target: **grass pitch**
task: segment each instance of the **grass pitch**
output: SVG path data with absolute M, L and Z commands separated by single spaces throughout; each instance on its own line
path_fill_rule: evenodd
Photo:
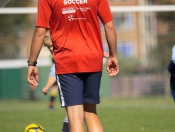
M 166 97 L 154 97 L 132 98 L 128 98 L 102 99 L 100 105 L 98 105 L 98 114 L 101 120 L 104 127 L 105 132 L 171 132 L 175 131 L 174 123 L 175 121 L 175 105 L 173 100 L 171 96 Z M 61 132 L 62 124 L 63 120 L 65 116 L 65 111 L 60 106 L 59 101 L 56 102 L 54 111 L 50 112 L 48 109 L 48 101 L 36 101 L 14 100 L 0 101 L 0 132 L 23 132 L 26 126 L 31 123 L 36 123 L 41 124 L 44 128 L 46 132 Z

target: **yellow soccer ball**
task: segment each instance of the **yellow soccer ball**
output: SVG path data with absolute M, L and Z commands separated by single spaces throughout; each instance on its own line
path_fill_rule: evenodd
M 26 127 L 24 131 L 25 132 L 45 132 L 43 127 L 41 125 L 33 123 L 34 124 L 30 124 L 27 126 Z

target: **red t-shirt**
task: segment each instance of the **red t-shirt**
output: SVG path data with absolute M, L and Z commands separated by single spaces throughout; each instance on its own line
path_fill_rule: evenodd
M 109 7 L 107 0 L 38 0 L 38 15 L 37 19 L 36 26 L 42 27 L 49 28 L 54 47 L 53 56 L 55 61 L 56 69 L 56 74 L 78 73 L 83 72 L 93 72 L 102 71 L 103 57 L 103 49 L 100 28 L 98 18 L 102 21 L 103 24 L 108 22 L 112 20 L 112 14 Z

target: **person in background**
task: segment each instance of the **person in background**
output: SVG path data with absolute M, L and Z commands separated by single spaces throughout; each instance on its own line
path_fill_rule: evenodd
M 113 20 L 112 14 L 107 0 L 80 0 L 74 1 L 66 0 L 62 1 L 52 0 L 38 0 L 38 10 L 36 22 L 36 26 L 34 32 L 31 47 L 30 55 L 28 61 L 28 68 L 27 79 L 29 83 L 36 86 L 38 85 L 39 75 L 38 77 L 37 59 L 42 47 L 42 43 L 46 34 L 46 32 L 49 28 L 53 46 L 53 56 L 55 63 L 55 67 L 57 83 L 58 84 L 61 107 L 65 108 L 68 117 L 69 123 L 70 132 L 85 132 L 84 125 L 84 121 L 85 121 L 88 132 L 104 132 L 103 127 L 99 117 L 98 118 L 97 112 L 96 105 L 100 103 L 100 99 L 99 95 L 100 87 L 103 65 L 103 55 L 104 57 L 102 42 L 99 20 L 103 23 L 106 38 L 109 50 L 109 56 L 107 59 L 106 66 L 107 74 L 110 76 L 115 76 L 119 73 L 119 68 L 117 54 L 117 42 L 116 31 Z
M 51 41 L 49 36 L 46 36 L 44 40 L 44 46 L 46 46 L 49 50 L 51 53 L 52 67 L 51 65 L 49 76 L 46 84 L 44 88 L 43 89 L 43 90 L 50 89 L 51 87 L 50 96 L 49 109 L 52 111 L 54 107 L 55 99 L 57 95 L 58 91 L 58 87 L 56 83 L 55 70 L 55 66 L 54 61 L 52 55 L 53 48 L 52 43 L 52 41 Z M 44 93 L 44 94 L 48 94 L 46 93 L 48 92 Z
M 104 57 L 107 58 L 109 57 L 109 53 L 108 52 L 104 52 Z
M 168 70 L 170 73 L 171 74 L 170 79 L 170 87 L 172 96 L 174 101 L 175 101 L 175 45 L 172 49 L 172 56 L 168 66 Z
M 56 81 L 55 72 L 55 64 L 53 58 L 52 56 L 52 65 L 52 67 L 51 65 L 49 76 L 46 84 L 44 88 L 43 87 L 43 92 L 46 96 L 48 92 L 51 87 L 50 96 L 49 109 L 52 111 L 54 107 L 55 101 L 55 99 L 58 93 L 58 86 Z M 52 55 L 53 49 L 52 42 L 50 37 L 49 35 L 45 37 L 44 42 L 44 46 L 46 46 L 49 50 L 51 52 L 51 56 Z M 69 132 L 69 122 L 67 116 L 66 116 L 63 122 L 62 132 Z

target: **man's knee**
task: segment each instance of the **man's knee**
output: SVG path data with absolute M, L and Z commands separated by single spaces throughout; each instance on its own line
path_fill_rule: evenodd
M 96 113 L 96 104 L 83 103 L 85 104 L 82 105 L 84 106 L 84 110 L 85 112 Z
M 74 106 L 70 106 L 66 107 L 66 111 L 69 118 L 75 119 L 79 118 L 77 119 L 83 119 L 84 117 L 84 113 L 83 106 L 81 105 L 76 105 Z

